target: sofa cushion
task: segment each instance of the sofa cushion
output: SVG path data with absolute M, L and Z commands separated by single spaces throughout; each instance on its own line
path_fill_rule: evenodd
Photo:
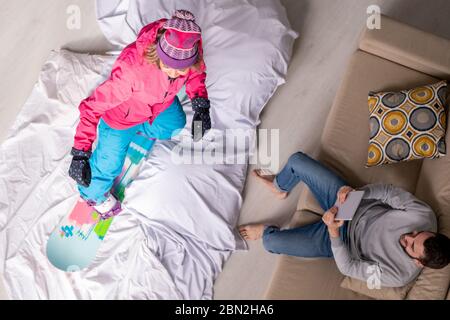
M 297 211 L 305 210 L 318 214 L 322 215 L 324 212 L 320 205 L 311 191 L 306 184 L 302 184 L 300 192 L 299 199 L 297 206 Z M 294 215 L 294 219 L 295 217 L 297 215 Z
M 312 211 L 303 209 L 305 210 L 297 210 L 294 214 L 289 224 L 288 228 L 293 228 L 307 225 L 312 224 L 319 221 L 321 219 L 321 215 Z
M 321 150 L 318 158 L 341 174 L 353 187 L 359 187 L 365 184 L 378 182 L 391 183 L 414 193 L 421 165 L 422 160 L 400 163 L 391 166 L 375 167 L 366 168 L 367 152 L 369 137 L 369 112 L 367 106 L 367 96 L 370 91 L 397 91 L 407 87 L 416 87 L 428 83 L 434 83 L 439 80 L 432 77 L 370 54 L 358 50 L 352 57 L 326 122 L 321 143 Z
M 342 288 L 351 290 L 357 293 L 376 299 L 384 299 L 395 300 L 407 298 L 408 299 L 445 299 L 450 281 L 450 264 L 448 267 L 440 270 L 436 270 L 425 268 L 415 281 L 405 287 L 397 288 L 383 288 L 380 290 L 372 290 L 368 289 L 364 282 L 358 280 L 345 277 L 341 284 Z M 292 228 L 316 222 L 322 218 L 323 211 L 309 188 L 305 184 L 300 192 L 298 207 L 290 222 L 289 227 Z M 449 208 L 450 193 L 447 178 L 450 174 L 450 165 L 446 166 L 449 171 L 444 171 L 444 175 L 434 177 L 436 182 L 441 181 L 440 189 L 444 194 L 437 192 L 440 190 L 429 189 L 425 188 L 426 183 L 418 189 L 422 194 L 422 200 L 431 199 L 430 196 L 438 196 L 432 201 L 438 203 L 431 206 L 438 208 L 440 201 L 444 207 Z M 284 261 L 279 263 L 278 268 L 290 267 L 289 261 Z M 314 267 L 325 268 L 323 260 L 321 263 L 317 262 L 318 266 L 311 266 Z M 450 164 L 450 156 L 434 162 L 444 163 L 443 159 L 448 160 Z M 424 190 L 431 191 L 429 196 L 423 196 Z M 447 226 L 449 221 L 442 221 L 440 225 Z M 273 284 L 273 291 L 279 290 L 276 284 Z M 450 215 L 437 214 L 443 219 Z M 278 272 L 282 273 L 283 269 Z M 421 176 L 421 181 L 424 181 Z
M 447 123 L 445 105 L 447 94 L 447 81 L 440 82 L 398 92 L 387 92 L 369 93 L 368 103 L 369 109 L 369 130 L 370 136 L 367 166 L 374 166 L 426 158 L 438 158 L 446 154 L 445 135 Z
M 279 257 L 276 268 L 271 280 L 268 290 L 265 295 L 265 299 L 271 299 L 275 300 L 279 299 L 302 300 L 302 299 L 339 300 L 369 299 L 370 298 L 340 287 L 343 277 L 338 270 L 336 265 L 333 259 L 325 259 L 323 258 L 311 259 L 292 257 L 283 255 Z
M 286 281 L 293 280 L 294 267 L 302 263 L 307 264 L 312 268 L 317 268 L 324 272 L 336 272 L 335 276 L 330 279 L 331 283 L 336 284 L 335 280 L 339 278 L 343 279 L 340 283 L 341 288 L 355 292 L 359 295 L 363 295 L 375 299 L 398 300 L 404 299 L 414 284 L 413 282 L 406 286 L 399 288 L 383 288 L 370 290 L 367 286 L 365 282 L 347 277 L 341 275 L 335 264 L 333 259 L 318 259 L 315 263 L 311 259 L 306 262 L 300 262 L 306 259 L 294 258 L 295 259 L 280 258 L 276 269 L 279 274 L 273 277 L 271 285 L 268 293 L 279 299 L 289 298 L 292 293 L 301 299 L 307 299 L 309 296 L 307 292 L 296 292 L 284 293 L 278 292 L 282 289 L 276 281 Z M 323 212 L 309 188 L 305 185 L 301 191 L 298 206 L 303 209 L 295 211 L 288 228 L 293 228 L 314 223 L 320 220 Z M 342 292 L 333 287 L 333 289 L 327 288 L 333 293 L 328 296 L 331 300 L 334 295 L 340 296 L 344 299 L 349 296 L 353 297 L 346 291 Z M 426 278 L 422 281 L 425 292 L 429 290 L 430 285 Z M 313 286 L 315 279 L 310 279 L 306 286 Z M 322 293 L 319 299 L 327 299 Z M 316 211 L 309 210 L 305 208 L 310 208 Z M 283 274 L 288 271 L 292 273 Z M 416 294 L 420 295 L 420 291 Z
M 343 277 L 337 268 L 334 259 L 320 258 L 300 258 L 284 255 L 280 255 L 268 289 L 265 295 L 267 299 L 362 299 L 368 299 L 368 298 L 340 287 Z M 321 219 L 320 215 L 304 210 L 295 213 L 291 221 L 290 228 L 306 225 L 316 222 Z
M 406 298 L 410 300 L 442 300 L 446 299 L 447 293 L 449 287 L 450 279 L 450 265 L 440 270 L 436 270 L 428 268 L 424 268 L 420 275 L 416 280 L 414 285 L 408 293 Z
M 341 283 L 342 288 L 348 289 L 360 294 L 365 295 L 374 299 L 383 300 L 401 300 L 405 299 L 408 293 L 413 286 L 414 282 L 402 287 L 393 288 L 383 287 L 379 289 L 369 289 L 366 282 L 348 277 L 344 277 L 344 279 Z

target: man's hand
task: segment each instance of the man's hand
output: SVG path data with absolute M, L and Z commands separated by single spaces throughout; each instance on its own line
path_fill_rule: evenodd
M 335 217 L 338 211 L 338 207 L 334 206 L 331 208 L 326 212 L 325 213 L 322 218 L 323 222 L 327 225 L 330 236 L 331 237 L 335 238 L 339 237 L 339 228 L 344 224 L 344 220 L 338 221 L 335 220 Z
M 349 186 L 342 186 L 338 191 L 337 196 L 338 202 L 341 204 L 343 204 L 345 201 L 347 197 L 350 192 L 354 191 L 356 190 Z

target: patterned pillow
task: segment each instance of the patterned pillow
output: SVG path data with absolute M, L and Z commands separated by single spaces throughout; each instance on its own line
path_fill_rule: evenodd
M 447 81 L 442 81 L 435 84 L 420 87 L 410 90 L 403 90 L 399 92 L 389 92 L 369 93 L 368 102 L 369 109 L 370 139 L 369 143 L 367 167 L 425 158 L 437 158 L 446 154 L 445 134 L 446 130 L 446 113 Z

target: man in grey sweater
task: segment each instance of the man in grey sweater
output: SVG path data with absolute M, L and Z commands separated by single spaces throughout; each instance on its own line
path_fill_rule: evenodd
M 247 240 L 254 240 L 262 238 L 265 249 L 273 253 L 284 254 L 302 257 L 334 257 L 338 268 L 342 274 L 367 282 L 369 287 L 383 286 L 388 287 L 399 287 L 407 284 L 416 278 L 424 266 L 437 269 L 445 267 L 450 261 L 450 239 L 444 235 L 437 233 L 437 224 L 435 214 L 429 206 L 416 198 L 410 193 L 392 185 L 380 184 L 367 185 L 359 189 L 364 191 L 364 196 L 352 220 L 348 222 L 334 220 L 337 213 L 336 201 L 343 203 L 352 189 L 339 176 L 315 160 L 300 152 L 292 155 L 287 164 L 276 176 L 263 176 L 257 169 L 252 173 L 282 200 L 300 182 L 304 182 L 314 195 L 325 212 L 321 221 L 310 225 L 281 231 L 278 227 L 259 224 L 252 224 L 239 227 L 240 234 Z

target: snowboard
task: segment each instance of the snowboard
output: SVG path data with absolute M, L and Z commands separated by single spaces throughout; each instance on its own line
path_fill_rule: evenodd
M 51 234 L 47 243 L 46 251 L 47 257 L 52 264 L 57 268 L 63 271 L 70 272 L 78 271 L 86 268 L 92 263 L 96 256 L 96 252 L 104 240 L 109 229 L 113 221 L 114 217 L 109 218 L 104 220 L 100 219 L 100 215 L 80 197 L 72 210 L 60 223 Z M 125 189 L 130 182 L 135 178 L 143 161 L 154 143 L 153 139 L 149 138 L 139 131 L 135 136 L 130 144 L 121 173 L 114 181 L 111 193 L 121 202 L 123 201 Z

